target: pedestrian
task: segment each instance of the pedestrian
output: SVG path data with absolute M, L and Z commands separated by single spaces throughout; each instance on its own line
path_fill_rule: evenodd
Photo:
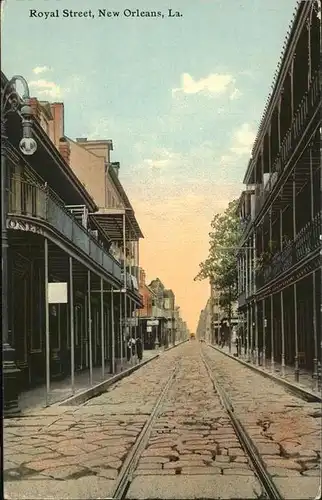
M 132 340 L 128 335 L 127 340 L 127 350 L 126 348 L 127 354 L 127 361 L 129 362 L 131 358 L 132 341 Z
M 236 354 L 237 358 L 239 356 L 240 340 L 239 334 L 237 334 L 236 339 Z
M 139 361 L 141 362 L 143 354 L 143 350 L 141 338 L 139 336 L 136 340 L 136 350 Z
M 131 340 L 131 353 L 133 358 L 133 360 L 136 352 L 136 340 L 132 335 Z

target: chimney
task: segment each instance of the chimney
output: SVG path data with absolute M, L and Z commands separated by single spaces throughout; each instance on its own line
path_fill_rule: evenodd
M 60 148 L 60 140 L 64 135 L 64 103 L 53 103 L 50 105 L 53 118 L 51 133 L 51 138 L 54 143 L 59 150 Z
M 61 137 L 59 141 L 59 151 L 61 155 L 65 161 L 69 166 L 70 163 L 70 145 L 68 141 L 65 137 Z
M 121 162 L 112 162 L 111 165 L 113 169 L 117 176 L 118 177 L 119 177 L 120 163 Z

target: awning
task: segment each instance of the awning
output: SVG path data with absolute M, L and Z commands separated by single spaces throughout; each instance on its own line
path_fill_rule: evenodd
M 125 215 L 125 237 L 126 241 L 136 241 L 144 237 L 136 219 L 133 209 L 127 208 L 126 209 L 122 208 L 119 209 L 115 208 L 100 208 L 98 212 L 89 214 L 91 218 L 98 222 L 102 228 L 107 234 L 112 241 L 123 241 L 123 229 L 124 213 Z

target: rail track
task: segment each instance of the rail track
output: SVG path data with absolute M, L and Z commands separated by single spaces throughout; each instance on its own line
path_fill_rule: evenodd
M 255 473 L 260 483 L 263 490 L 262 497 L 271 500 L 282 500 L 283 498 L 276 486 L 271 476 L 268 472 L 260 455 L 253 441 L 234 412 L 234 408 L 227 393 L 218 381 L 209 365 L 206 355 L 201 351 L 201 357 L 209 376 L 215 390 L 218 394 L 223 405 L 229 416 L 237 437 L 246 454 L 251 462 Z
M 283 498 L 276 486 L 271 476 L 268 472 L 260 455 L 254 443 L 236 415 L 231 401 L 226 392 L 218 381 L 211 368 L 207 359 L 207 357 L 201 348 L 200 352 L 201 358 L 215 391 L 216 391 L 224 408 L 227 412 L 237 437 L 246 455 L 249 459 L 252 465 L 255 474 L 261 486 L 262 490 L 261 499 L 278 500 L 282 500 Z M 133 479 L 133 475 L 137 466 L 142 453 L 148 442 L 155 423 L 162 409 L 163 404 L 180 368 L 179 362 L 170 374 L 152 410 L 148 419 L 131 450 L 127 456 L 121 468 L 116 481 L 112 495 L 107 500 L 125 500 L 129 488 Z
M 124 462 L 120 470 L 112 496 L 108 500 L 124 500 L 129 487 L 133 478 L 133 474 L 142 453 L 143 452 L 148 441 L 154 424 L 158 416 L 163 403 L 180 367 L 179 362 L 170 374 L 156 402 L 148 419 L 131 450 Z

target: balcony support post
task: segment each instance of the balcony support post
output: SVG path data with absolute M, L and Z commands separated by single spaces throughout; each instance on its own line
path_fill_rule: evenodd
M 255 296 L 256 290 L 256 269 L 257 261 L 256 263 L 257 258 L 256 253 L 256 228 L 254 229 L 253 240 L 253 262 L 253 283 L 252 292 Z
M 250 307 L 250 343 L 251 349 L 250 354 L 251 358 L 251 362 L 254 363 L 254 337 L 253 339 L 254 333 L 254 323 L 255 325 L 254 318 L 254 302 L 251 302 Z
M 45 290 L 45 349 L 46 369 L 45 374 L 46 372 L 46 407 L 49 406 L 50 381 L 50 349 L 49 312 L 48 285 L 49 281 L 48 268 L 48 241 L 46 237 L 44 240 L 44 272 L 45 280 L 44 278 Z
M 100 288 L 100 313 L 101 319 L 100 317 L 101 335 L 101 362 L 102 376 L 102 380 L 104 380 L 105 374 L 105 348 L 104 327 L 104 300 L 103 296 L 104 284 L 103 279 L 101 276 L 100 283 L 101 287 Z
M 88 288 L 87 292 L 88 294 L 88 305 L 87 309 L 88 315 L 88 324 L 89 344 L 89 370 L 90 386 L 94 385 L 93 384 L 93 369 L 92 348 L 92 327 L 91 306 L 91 281 L 90 270 L 88 270 L 87 274 L 88 279 L 87 280 Z
M 269 184 L 269 192 L 271 189 L 271 182 L 272 164 L 272 156 L 271 145 L 272 127 L 272 122 L 270 121 L 268 133 L 268 153 L 269 171 L 270 177 L 268 182 Z
M 281 314 L 281 346 L 282 350 L 281 355 L 281 373 L 282 377 L 285 377 L 285 329 L 284 320 L 285 322 L 284 315 L 284 296 L 283 289 L 280 293 Z
M 311 55 L 311 25 L 312 19 L 313 7 L 310 13 L 310 17 L 307 19 L 306 26 L 308 37 L 308 84 L 307 88 L 309 89 L 309 88 L 311 81 L 312 64 Z
M 278 151 L 280 151 L 281 147 L 281 110 L 282 102 L 283 88 L 282 90 L 279 97 L 278 104 L 278 142 Z
M 313 301 L 312 302 L 313 324 L 314 351 L 313 368 L 313 389 L 317 391 L 319 387 L 318 372 L 318 350 L 317 327 L 317 315 L 316 292 L 316 270 L 312 276 L 312 297 Z
M 274 303 L 273 294 L 271 294 L 270 299 L 270 306 L 271 319 L 270 323 L 271 335 L 271 370 L 273 374 L 275 370 L 274 347 Z
M 293 209 L 292 213 L 293 217 L 293 241 L 295 241 L 297 233 L 296 222 L 296 176 L 295 171 L 293 175 L 292 186 L 292 209 Z
M 69 258 L 69 288 L 70 298 L 69 303 L 70 313 L 69 318 L 70 316 L 70 327 L 71 349 L 71 391 L 74 396 L 75 392 L 75 356 L 74 323 L 74 299 L 73 276 L 73 260 L 71 256 Z
M 248 282 L 249 280 L 248 288 L 248 292 L 249 296 L 252 296 L 252 283 L 253 265 L 253 253 L 251 248 L 251 239 L 249 239 L 248 241 L 247 239 L 247 244 L 248 248 L 247 249 L 247 254 L 249 251 L 249 267 Z
M 112 285 L 111 290 L 111 345 L 110 372 L 115 375 L 115 333 L 114 312 L 114 289 Z
M 294 324 L 295 346 L 295 355 L 294 359 L 295 365 L 294 371 L 295 381 L 298 382 L 299 380 L 299 370 L 298 347 L 298 329 L 297 306 L 297 285 L 298 284 L 294 283 L 293 288 L 294 310 Z M 293 242 L 295 241 L 297 232 L 296 229 L 296 175 L 294 171 L 293 178 L 293 197 L 292 201 L 293 211 Z M 296 249 L 293 250 L 296 251 Z
M 250 362 L 250 317 L 249 304 L 247 304 L 247 349 L 246 353 L 247 357 L 247 362 Z
M 134 306 L 134 318 L 135 324 L 134 328 L 135 342 L 137 341 L 138 335 L 137 326 L 138 320 L 138 316 L 137 314 L 138 312 L 136 304 Z M 138 361 L 137 352 L 137 348 L 135 349 L 136 355 L 136 364 Z
M 123 371 L 123 362 L 124 340 L 124 331 L 126 331 L 127 323 L 127 279 L 126 256 L 126 214 L 124 210 L 122 221 L 123 239 L 123 262 L 124 284 L 124 291 L 123 289 L 124 297 L 124 323 L 121 327 L 121 371 Z
M 140 247 L 139 240 L 138 238 L 137 245 L 137 259 L 138 275 L 138 282 L 139 284 L 140 274 L 139 270 L 140 268 L 140 252 L 139 254 Z
M 265 298 L 263 298 L 262 301 L 263 320 L 263 355 L 262 364 L 265 369 L 266 366 L 266 327 L 265 308 Z
M 119 333 L 120 351 L 120 363 L 121 363 L 120 367 L 120 371 L 124 370 L 123 369 L 123 339 L 122 341 L 123 333 L 123 306 L 122 302 L 123 296 L 122 290 L 121 293 L 119 295 L 120 304 L 119 311 L 119 321 L 120 329 Z
M 317 329 L 317 318 L 316 311 L 317 313 L 316 300 L 316 272 L 314 272 L 312 276 L 312 292 L 313 326 L 314 349 L 313 368 L 313 389 L 318 391 L 318 352 Z M 311 218 L 312 222 L 314 219 L 314 180 L 313 175 L 312 152 L 312 145 L 310 145 L 310 198 Z
M 131 340 L 130 360 L 131 365 L 132 364 L 134 360 L 133 358 L 132 351 L 132 340 L 133 336 L 132 331 L 132 300 L 133 299 L 129 298 L 129 308 L 128 319 L 129 317 L 128 328 L 129 336 Z
M 16 365 L 16 352 L 9 343 L 8 299 L 9 288 L 8 271 L 8 239 L 7 224 L 8 202 L 8 183 L 7 160 L 7 139 L 5 123 L 5 119 L 3 115 L 4 111 L 1 106 L 2 117 L 1 115 L 1 215 L 2 255 L 2 332 L 3 358 L 4 410 L 4 416 L 11 416 L 20 413 L 19 404 L 19 384 L 18 379 L 20 371 Z
M 280 211 L 280 242 L 280 250 L 282 253 L 283 247 L 283 212 L 281 208 Z
M 293 56 L 290 69 L 290 73 L 291 91 L 291 115 L 293 119 L 294 113 L 294 68 L 295 56 Z
M 295 359 L 294 357 L 295 364 L 295 368 L 294 372 L 295 380 L 297 383 L 299 380 L 299 368 L 298 347 L 298 328 L 297 307 L 297 283 L 294 283 L 293 287 L 294 307 L 294 324 L 295 344 Z
M 255 299 L 255 363 L 257 367 L 259 363 L 259 359 L 258 342 L 258 303 Z
M 246 281 L 245 286 L 246 298 L 247 301 L 249 293 L 248 280 L 249 270 L 249 266 L 248 251 L 249 253 L 248 246 L 249 248 L 248 239 L 246 242 L 247 247 L 246 250 Z

